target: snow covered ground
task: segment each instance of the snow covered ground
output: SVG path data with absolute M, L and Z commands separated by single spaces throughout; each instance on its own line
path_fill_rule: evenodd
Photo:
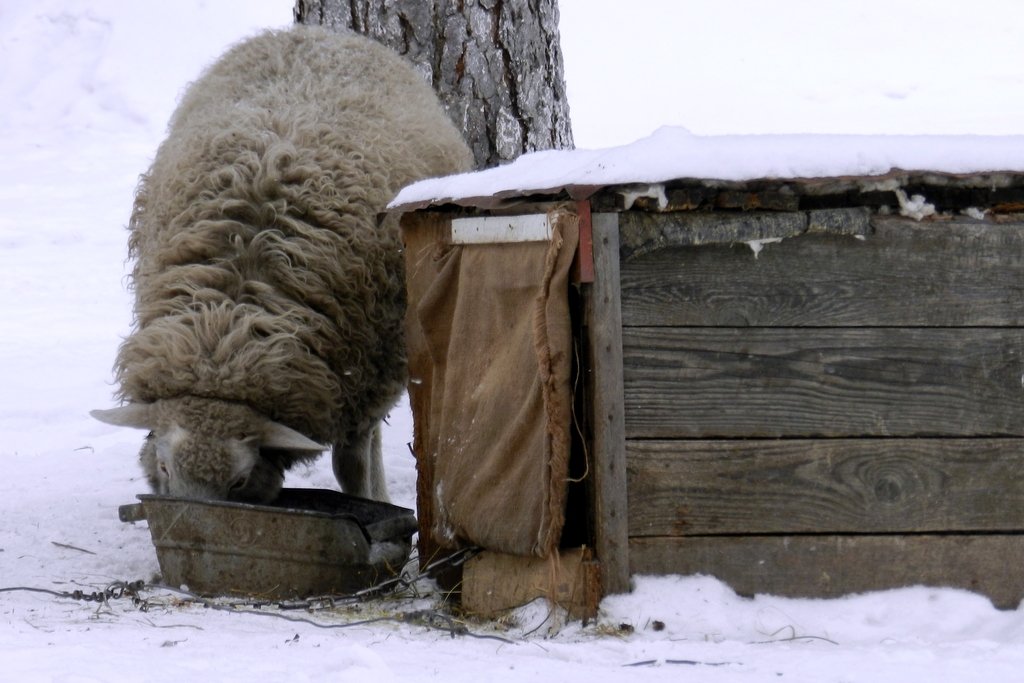
M 86 412 L 111 405 L 110 368 L 119 338 L 128 331 L 131 304 L 125 289 L 125 227 L 137 175 L 147 167 L 181 87 L 230 42 L 263 27 L 289 23 L 291 0 L 182 0 L 172 3 L 134 3 L 111 0 L 0 0 L 0 446 L 0 589 L 23 586 L 56 590 L 100 589 L 115 580 L 150 579 L 158 568 L 145 526 L 118 523 L 115 510 L 145 488 L 135 461 L 140 435 L 93 422 Z M 122 600 L 103 607 L 30 592 L 0 592 L 0 681 L 177 681 L 190 677 L 224 681 L 331 680 L 543 680 L 872 681 L 1017 681 L 1024 666 L 1024 612 L 994 610 L 985 598 L 964 592 L 920 587 L 827 601 L 737 597 L 725 585 L 705 577 L 640 577 L 632 594 L 605 599 L 597 625 L 570 624 L 553 633 L 540 606 L 523 609 L 512 626 L 469 625 L 474 634 L 502 636 L 512 642 L 451 636 L 419 625 L 382 622 L 337 630 L 322 628 L 430 603 L 368 605 L 360 612 L 318 613 L 319 626 L 175 605 L 168 593 L 144 613 Z M 579 144 L 592 147 L 625 143 L 663 124 L 682 125 L 697 133 L 1024 133 L 1024 43 L 1012 35 L 1024 20 L 1024 6 L 1011 0 L 963 2 L 634 2 L 629 13 L 613 13 L 595 0 L 561 0 L 567 73 Z M 405 445 L 412 431 L 407 408 L 399 408 L 385 434 L 390 487 L 397 503 L 413 504 L 415 471 Z M 293 475 L 291 485 L 334 486 L 327 462 Z M 620 109 L 621 94 L 643 95 L 641 111 Z

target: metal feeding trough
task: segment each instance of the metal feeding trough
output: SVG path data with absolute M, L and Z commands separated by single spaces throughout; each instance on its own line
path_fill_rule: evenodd
M 353 593 L 395 576 L 408 559 L 417 523 L 412 510 L 324 489 L 283 489 L 275 502 L 268 505 L 186 499 L 161 495 L 139 494 L 140 503 L 121 506 L 118 511 L 123 522 L 147 519 L 165 584 L 174 586 L 185 585 L 193 592 L 209 595 L 236 594 L 274 599 Z

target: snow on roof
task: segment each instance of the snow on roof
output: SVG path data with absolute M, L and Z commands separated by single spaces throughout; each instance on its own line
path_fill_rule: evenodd
M 583 198 L 604 186 L 660 183 L 683 178 L 724 181 L 879 176 L 896 171 L 971 174 L 991 172 L 1024 172 L 1024 136 L 970 136 L 754 135 L 695 136 L 682 127 L 663 127 L 648 137 L 623 146 L 594 150 L 556 150 L 528 153 L 507 165 L 482 171 L 420 181 L 401 190 L 389 207 L 408 209 L 450 203 L 481 206 L 488 199 L 539 194 L 557 194 L 565 190 L 573 198 Z

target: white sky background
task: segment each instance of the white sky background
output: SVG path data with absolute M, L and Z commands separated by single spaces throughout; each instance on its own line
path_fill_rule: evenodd
M 680 125 L 697 133 L 1024 134 L 1024 2 L 1013 0 L 857 0 L 850 1 L 788 0 L 776 2 L 761 0 L 559 0 L 561 37 L 576 146 L 586 148 L 620 145 L 645 136 L 661 125 Z

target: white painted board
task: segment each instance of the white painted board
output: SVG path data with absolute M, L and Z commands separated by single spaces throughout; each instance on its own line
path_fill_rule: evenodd
M 453 244 L 492 244 L 541 241 L 550 241 L 552 232 L 547 214 L 528 214 L 509 216 L 484 216 L 454 219 L 451 227 Z

